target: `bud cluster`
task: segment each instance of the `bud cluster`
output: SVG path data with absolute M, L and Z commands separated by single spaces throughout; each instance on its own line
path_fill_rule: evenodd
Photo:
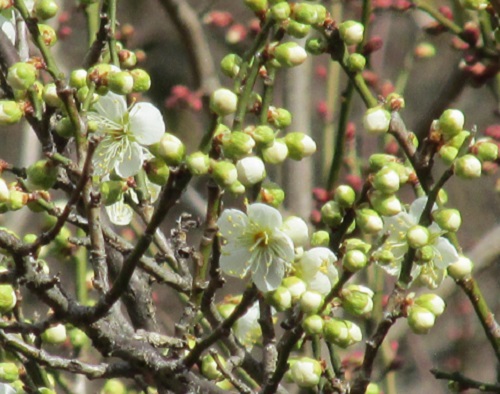
M 445 309 L 445 303 L 437 294 L 423 294 L 413 300 L 413 305 L 409 307 L 408 316 L 408 324 L 412 331 L 417 334 L 426 334 L 435 325 L 435 319 L 443 313 Z

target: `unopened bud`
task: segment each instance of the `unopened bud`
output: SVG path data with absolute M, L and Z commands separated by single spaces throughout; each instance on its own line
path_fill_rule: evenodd
M 275 164 L 279 164 L 283 162 L 288 156 L 289 151 L 287 145 L 283 139 L 276 139 L 273 144 L 269 147 L 263 149 L 262 154 L 263 158 L 266 163 Z
M 354 54 L 349 55 L 346 62 L 346 65 L 349 71 L 355 73 L 363 71 L 366 65 L 366 59 L 363 55 L 356 53 L 352 53 Z
M 320 55 L 326 52 L 328 48 L 328 42 L 322 37 L 313 37 L 308 39 L 307 40 L 305 46 L 306 51 L 311 54 L 314 55 Z
M 318 11 L 315 6 L 304 2 L 302 3 L 295 3 L 293 10 L 292 16 L 295 21 L 308 25 L 312 25 L 318 23 Z
M 373 186 L 378 190 L 382 192 L 387 194 L 391 194 L 395 193 L 399 190 L 400 186 L 400 178 L 397 172 L 388 167 L 384 167 L 375 174 L 373 178 Z
M 377 251 L 373 253 L 372 258 L 379 264 L 383 266 L 389 265 L 390 264 L 394 262 L 395 258 L 393 254 L 390 250 L 383 249 Z
M 8 201 L 10 197 L 10 191 L 8 187 L 6 182 L 1 178 L 0 179 L 0 203 L 4 203 Z
M 269 16 L 276 21 L 280 22 L 284 21 L 288 19 L 291 13 L 290 5 L 286 2 L 280 2 L 276 4 L 275 4 L 270 8 L 269 12 Z
M 464 0 L 463 5 L 466 9 L 467 9 L 475 11 L 480 11 L 484 10 L 488 7 L 489 3 L 487 0 Z
M 358 238 L 350 238 L 346 240 L 345 240 L 343 244 L 344 249 L 347 251 L 353 250 L 357 250 L 362 252 L 366 254 L 370 251 L 371 247 L 370 243 L 365 242 Z
M 255 141 L 247 134 L 243 132 L 239 131 L 235 131 L 226 136 L 222 140 L 222 146 L 224 154 L 226 158 L 238 160 L 251 153 L 255 145 Z
M 11 66 L 8 70 L 7 81 L 12 88 L 20 90 L 25 90 L 32 86 L 36 80 L 38 74 L 36 69 L 34 65 L 30 63 L 19 62 Z
M 295 301 L 299 299 L 305 292 L 307 288 L 306 283 L 301 279 L 295 276 L 291 276 L 284 278 L 281 285 L 288 289 L 290 293 L 292 296 L 292 300 Z
M 220 161 L 216 162 L 212 169 L 212 176 L 219 185 L 223 187 L 227 187 L 231 185 L 237 181 L 238 174 L 235 165 L 230 162 L 226 161 Z
M 17 298 L 14 290 L 12 286 L 8 284 L 0 284 L 0 314 L 5 314 L 11 311 L 15 306 L 17 302 Z
M 378 105 L 378 107 L 369 108 L 365 113 L 363 119 L 363 123 L 365 130 L 369 133 L 375 134 L 380 133 L 386 133 L 389 129 L 391 118 L 390 113 L 382 107 Z
M 356 211 L 356 223 L 357 227 L 361 229 L 362 232 L 369 234 L 373 234 L 377 233 L 383 229 L 383 222 L 381 218 L 376 211 L 367 208 L 363 208 Z
M 369 383 L 366 389 L 365 394 L 380 394 L 381 392 L 381 390 L 379 386 L 375 383 L 371 382 L 372 383 Z
M 293 243 L 295 248 L 304 247 L 306 246 L 309 240 L 309 232 L 307 224 L 304 220 L 299 217 L 295 216 L 289 216 L 283 223 L 281 229 L 285 234 L 289 236 Z
M 121 49 L 118 53 L 118 58 L 120 63 L 120 67 L 124 69 L 130 69 L 136 66 L 137 64 L 137 55 L 133 52 L 125 49 Z
M 41 20 L 45 20 L 49 19 L 53 17 L 57 14 L 59 7 L 54 0 L 36 0 L 34 4 L 34 10 L 36 17 Z
M 150 181 L 155 184 L 162 186 L 166 184 L 168 180 L 170 173 L 170 169 L 162 159 L 158 158 L 152 158 L 145 163 L 144 168 L 147 176 Z
M 359 285 L 349 285 L 341 291 L 342 307 L 348 312 L 357 316 L 365 315 L 371 312 L 373 308 L 373 298 L 374 292 L 367 287 Z
M 238 75 L 242 61 L 241 57 L 235 54 L 228 54 L 222 59 L 220 64 L 223 74 L 229 77 L 230 78 L 234 78 Z
M 292 121 L 292 117 L 291 113 L 287 110 L 283 108 L 270 107 L 268 113 L 268 120 L 270 124 L 279 129 L 285 128 L 289 126 Z
M 111 205 L 117 202 L 122 199 L 125 186 L 124 181 L 115 181 L 111 180 L 109 181 L 105 181 L 100 184 L 100 188 L 101 198 L 104 205 L 107 206 Z
M 169 133 L 165 133 L 162 137 L 158 143 L 154 144 L 149 147 L 150 151 L 156 156 L 161 158 L 169 165 L 175 166 L 181 163 L 184 158 L 185 154 L 185 146 L 179 138 L 174 135 Z
M 461 178 L 468 179 L 479 178 L 481 175 L 481 162 L 474 156 L 470 154 L 465 155 L 460 157 L 455 161 L 455 165 L 454 170 L 456 175 Z
M 253 11 L 257 13 L 258 13 L 262 12 L 266 10 L 268 6 L 268 1 L 266 0 L 244 0 L 245 5 Z
M 458 154 L 458 149 L 452 146 L 446 145 L 445 143 L 439 150 L 439 155 L 444 162 L 445 164 L 449 165 L 453 163 L 453 162 L 456 158 Z
M 239 181 L 237 180 L 229 186 L 227 190 L 231 193 L 235 195 L 241 195 L 245 193 L 246 189 L 244 185 Z
M 322 333 L 323 331 L 324 322 L 321 316 L 317 315 L 313 314 L 315 315 L 310 315 L 305 318 L 302 323 L 302 326 L 304 330 L 307 335 L 317 335 Z
M 151 86 L 151 78 L 150 76 L 145 70 L 141 69 L 134 69 L 130 71 L 134 81 L 133 91 L 138 93 L 143 92 L 145 92 L 149 90 Z
M 306 157 L 310 156 L 316 152 L 316 144 L 312 138 L 305 134 L 300 132 L 293 132 L 285 135 L 285 142 L 287 146 L 290 158 L 294 160 L 301 160 Z
M 21 108 L 17 102 L 8 100 L 0 100 L 0 126 L 4 126 L 11 125 L 18 123 L 24 114 Z
M 339 25 L 339 31 L 341 39 L 345 42 L 346 45 L 357 45 L 363 41 L 364 27 L 360 22 L 349 20 L 344 22 Z
M 74 88 L 78 89 L 87 86 L 87 71 L 83 69 L 76 69 L 78 70 L 73 70 L 70 74 L 69 85 Z
M 342 262 L 343 268 L 351 272 L 356 272 L 362 269 L 367 265 L 368 261 L 366 254 L 359 250 L 349 250 L 344 256 Z
M 464 114 L 460 110 L 452 109 L 447 109 L 442 114 L 439 119 L 439 129 L 445 138 L 448 139 L 460 133 L 463 129 L 465 121 Z
M 270 182 L 265 182 L 262 186 L 258 198 L 258 202 L 263 202 L 274 207 L 278 207 L 283 203 L 285 196 L 283 189 L 278 185 L 274 183 Z
M 75 327 L 72 327 L 68 332 L 68 336 L 71 343 L 75 348 L 82 348 L 87 345 L 90 344 L 90 340 L 88 336 L 81 330 Z
M 455 280 L 461 280 L 471 275 L 473 269 L 473 265 L 472 261 L 468 258 L 464 256 L 459 256 L 458 260 L 447 267 L 448 274 Z
M 343 218 L 343 211 L 339 204 L 335 201 L 331 200 L 324 204 L 321 209 L 321 216 L 322 222 L 331 227 L 335 228 L 339 226 L 342 222 Z
M 213 92 L 210 98 L 210 109 L 215 113 L 220 116 L 224 116 L 232 114 L 236 111 L 238 102 L 238 98 L 235 93 L 228 89 L 224 88 L 220 88 Z
M 324 337 L 326 341 L 337 345 L 342 348 L 346 348 L 351 345 L 361 341 L 362 337 L 361 331 L 359 327 L 350 321 L 333 318 L 325 322 L 323 331 Z
M 0 382 L 5 383 L 11 383 L 19 379 L 19 370 L 16 364 L 11 362 L 1 362 L 0 365 Z M 6 394 L 10 391 L 6 390 L 5 392 Z
M 27 172 L 27 178 L 28 182 L 32 188 L 37 189 L 49 190 L 55 183 L 57 179 L 57 168 L 54 163 L 48 160 L 41 160 L 28 167 Z
M 425 227 L 420 225 L 415 225 L 408 230 L 406 236 L 407 241 L 410 247 L 415 248 L 420 248 L 425 246 L 429 243 L 430 239 L 430 234 L 429 230 Z
M 370 169 L 374 172 L 378 171 L 385 167 L 386 165 L 390 163 L 397 162 L 398 159 L 395 156 L 387 154 L 377 153 L 378 154 L 374 154 L 369 157 L 369 163 Z
M 66 333 L 66 329 L 64 325 L 62 324 L 58 324 L 45 330 L 41 335 L 42 340 L 47 343 L 54 344 L 59 344 L 65 342 L 67 336 Z
M 245 133 L 249 134 L 254 140 L 258 147 L 268 147 L 272 145 L 275 139 L 275 134 L 274 130 L 270 127 L 265 125 L 261 125 L 254 128 L 250 130 L 245 130 Z
M 51 47 L 56 44 L 57 40 L 57 34 L 55 30 L 50 26 L 45 24 L 40 24 L 39 22 L 38 27 L 39 31 L 44 43 L 47 47 Z
M 292 67 L 297 66 L 303 63 L 307 58 L 307 53 L 304 48 L 295 42 L 288 42 L 279 45 L 275 47 L 273 53 L 276 60 L 282 65 L 288 67 Z
M 314 291 L 310 291 L 306 290 L 302 295 L 300 299 L 300 307 L 301 311 L 307 314 L 312 314 L 317 313 L 320 309 L 324 302 L 324 297 L 319 293 Z
M 126 95 L 132 93 L 134 86 L 134 79 L 130 72 L 126 71 L 121 71 L 117 72 L 109 73 L 108 80 L 108 86 L 111 91 L 117 94 L 122 95 Z
M 483 162 L 488 161 L 495 161 L 498 157 L 498 145 L 491 141 L 485 140 L 487 141 L 480 141 L 473 147 L 476 152 L 477 158 Z
M 45 85 L 43 89 L 43 94 L 42 96 L 45 103 L 49 106 L 56 108 L 58 108 L 62 103 L 59 97 L 58 97 L 56 85 L 54 83 L 50 83 L 46 85 Z
M 426 294 L 422 294 L 414 300 L 415 305 L 417 305 L 426 309 L 433 313 L 435 317 L 438 317 L 444 312 L 446 305 L 443 299 L 435 294 L 430 293 Z
M 418 306 L 413 306 L 410 310 L 408 317 L 408 322 L 409 326 L 414 333 L 419 334 L 426 334 L 434 326 L 435 322 L 435 316 L 432 312 L 425 308 Z
M 292 296 L 291 292 L 287 288 L 283 286 L 279 286 L 276 290 L 266 293 L 266 298 L 269 304 L 279 311 L 284 311 L 290 308 L 292 304 Z
M 377 190 L 369 194 L 370 203 L 373 208 L 382 216 L 394 216 L 402 211 L 402 206 L 400 200 L 393 194 L 386 194 Z
M 126 394 L 127 390 L 125 384 L 118 379 L 115 378 L 107 380 L 100 392 L 100 394 Z
M 202 175 L 207 174 L 210 168 L 210 161 L 208 155 L 202 152 L 194 152 L 186 157 L 186 163 L 189 170 L 193 175 Z
M 432 212 L 432 216 L 434 221 L 438 224 L 440 228 L 446 231 L 455 232 L 460 228 L 461 222 L 461 216 L 459 211 L 455 209 L 439 209 Z
M 290 369 L 291 375 L 292 380 L 300 387 L 304 388 L 308 388 L 313 387 L 319 384 L 322 372 L 322 368 L 320 362 L 316 360 L 311 358 L 304 357 L 297 360 L 292 364 Z
M 238 173 L 238 179 L 242 184 L 246 186 L 250 186 L 256 184 L 260 182 L 266 177 L 266 173 L 265 166 L 262 160 L 259 157 L 253 156 L 251 157 L 247 157 L 242 159 L 237 162 L 236 166 Z
M 414 52 L 416 57 L 418 58 L 425 59 L 434 57 L 436 54 L 436 47 L 432 44 L 428 42 L 422 42 L 416 46 Z
M 314 247 L 319 247 L 323 246 L 327 247 L 329 245 L 330 241 L 330 236 L 328 232 L 323 230 L 319 230 L 319 231 L 314 232 L 311 237 L 311 246 Z
M 306 37 L 309 33 L 311 29 L 311 26 L 306 24 L 300 23 L 294 20 L 289 19 L 287 24 L 286 26 L 286 30 L 287 34 L 293 37 L 298 39 Z

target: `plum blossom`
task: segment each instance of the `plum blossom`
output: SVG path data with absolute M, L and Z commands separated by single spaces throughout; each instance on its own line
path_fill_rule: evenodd
M 338 280 L 338 272 L 334 264 L 337 260 L 337 258 L 331 250 L 325 247 L 315 247 L 305 252 L 298 262 L 295 265 L 296 275 L 306 283 L 307 290 L 314 291 L 326 297 Z
M 294 246 L 292 240 L 280 229 L 282 225 L 282 217 L 278 210 L 261 203 L 248 205 L 247 214 L 235 209 L 228 209 L 223 212 L 218 221 L 219 232 L 225 240 L 222 246 L 220 265 L 222 271 L 229 275 L 242 278 L 251 273 L 252 280 L 260 291 L 266 292 L 274 290 L 280 285 L 286 270 L 294 259 Z

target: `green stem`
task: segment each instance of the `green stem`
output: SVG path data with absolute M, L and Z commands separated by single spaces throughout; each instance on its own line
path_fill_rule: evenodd
M 265 80 L 264 85 L 264 91 L 262 101 L 260 117 L 260 124 L 265 126 L 268 122 L 267 121 L 268 111 L 273 98 L 275 78 L 276 74 L 276 68 L 271 66 L 268 69 L 268 74 Z
M 241 131 L 243 124 L 244 119 L 247 109 L 247 104 L 253 90 L 253 88 L 259 74 L 259 70 L 261 65 L 260 59 L 255 58 L 250 69 L 250 71 L 245 83 L 243 90 L 243 92 L 240 96 L 238 102 L 238 106 L 236 111 L 234 120 L 233 125 L 233 131 Z
M 88 47 L 90 48 L 96 39 L 97 33 L 99 29 L 99 2 L 95 2 L 86 6 L 85 11 L 87 25 L 88 43 Z
M 419 9 L 427 13 L 442 25 L 455 34 L 460 36 L 463 32 L 463 30 L 460 26 L 456 24 L 441 13 L 440 13 L 438 9 L 434 8 L 428 1 L 424 0 L 415 2 L 415 6 Z
M 115 66 L 119 67 L 119 62 L 116 45 L 116 10 L 117 0 L 106 0 L 105 4 L 109 18 L 109 30 L 108 43 L 111 62 Z

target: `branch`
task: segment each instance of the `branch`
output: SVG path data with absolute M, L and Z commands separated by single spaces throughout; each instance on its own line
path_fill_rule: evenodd
M 430 372 L 434 375 L 436 379 L 441 379 L 451 381 L 457 384 L 456 390 L 460 392 L 470 389 L 478 389 L 479 391 L 493 393 L 500 393 L 500 385 L 490 384 L 485 383 L 468 378 L 458 372 L 449 373 L 435 369 L 431 369 Z

